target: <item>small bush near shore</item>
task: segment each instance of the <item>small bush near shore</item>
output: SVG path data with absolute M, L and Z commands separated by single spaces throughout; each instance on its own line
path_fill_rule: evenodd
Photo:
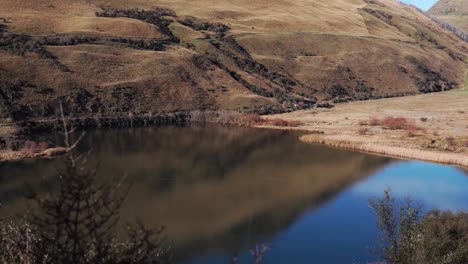
M 382 120 L 381 125 L 382 127 L 386 129 L 396 130 L 400 129 L 404 129 L 408 126 L 409 122 L 406 118 L 402 117 L 386 117 Z
M 69 154 L 64 160 L 63 168 L 59 172 L 57 191 L 44 197 L 32 195 L 37 205 L 38 211 L 25 221 L 18 223 L 6 222 L 0 218 L 0 263 L 16 264 L 31 263 L 60 264 L 64 263 L 79 264 L 114 263 L 118 264 L 167 263 L 170 258 L 169 247 L 166 243 L 162 228 L 148 229 L 139 224 L 134 227 L 128 227 L 128 239 L 121 239 L 114 235 L 114 228 L 117 222 L 119 211 L 128 190 L 119 183 L 100 184 L 95 181 L 95 170 L 86 170 L 83 162 Z
M 468 213 L 464 212 L 454 213 L 446 211 L 435 210 L 423 213 L 422 206 L 409 199 L 398 201 L 391 196 L 390 190 L 386 190 L 383 198 L 373 199 L 370 204 L 376 215 L 378 226 L 381 231 L 381 244 L 378 249 L 384 262 L 382 263 L 403 264 L 420 264 L 437 263 L 455 264 L 468 263 Z
M 270 120 L 269 123 L 274 126 L 287 127 L 298 127 L 302 125 L 302 122 L 296 120 L 292 120 L 288 121 L 280 118 L 277 118 Z

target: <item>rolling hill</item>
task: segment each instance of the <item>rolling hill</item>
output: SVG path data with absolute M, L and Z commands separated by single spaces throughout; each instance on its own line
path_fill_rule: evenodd
M 297 106 L 308 107 L 323 101 L 363 100 L 394 96 L 441 91 L 456 88 L 463 82 L 468 58 L 468 45 L 440 27 L 414 8 L 389 0 L 299 0 L 294 2 L 283 0 L 234 1 L 221 0 L 22 0 L 3 0 L 0 9 L 0 118 L 22 120 L 57 115 L 58 102 L 64 102 L 65 112 L 72 115 L 112 115 L 118 113 L 153 113 L 198 110 L 239 110 L 265 113 L 289 110 Z
M 464 0 L 440 0 L 427 12 L 430 14 L 438 17 L 442 19 L 467 32 L 468 32 L 468 3 Z

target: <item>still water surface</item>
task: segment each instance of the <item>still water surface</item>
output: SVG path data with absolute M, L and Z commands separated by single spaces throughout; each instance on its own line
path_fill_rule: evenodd
M 378 231 L 367 200 L 380 195 L 389 187 L 397 197 L 409 196 L 423 203 L 426 209 L 468 210 L 468 178 L 465 172 L 457 168 L 421 162 L 399 160 L 301 143 L 296 133 L 258 129 L 211 127 L 202 128 L 166 127 L 159 128 L 98 130 L 89 132 L 79 151 L 85 151 L 92 147 L 91 165 L 99 162 L 98 177 L 106 179 L 127 174 L 133 185 L 122 211 L 121 218 L 123 223 L 139 220 L 150 226 L 167 226 L 166 234 L 174 246 L 177 263 L 190 264 L 232 263 L 233 256 L 239 256 L 241 263 L 249 263 L 250 250 L 258 244 L 265 244 L 270 248 L 265 257 L 264 264 L 307 263 L 364 263 L 376 260 L 372 252 L 378 240 Z M 25 214 L 27 202 L 24 196 L 30 186 L 43 193 L 53 189 L 53 179 L 59 161 L 40 160 L 0 165 L 0 200 L 3 204 L 0 217 Z M 60 138 L 51 137 L 55 142 Z

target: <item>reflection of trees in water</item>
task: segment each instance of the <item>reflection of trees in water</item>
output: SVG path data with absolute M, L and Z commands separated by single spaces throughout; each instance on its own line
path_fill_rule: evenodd
M 167 234 L 174 244 L 178 256 L 215 249 L 232 252 L 247 248 L 256 242 L 257 238 L 271 236 L 288 226 L 307 209 L 321 204 L 352 184 L 388 162 L 388 159 L 304 144 L 298 141 L 297 136 L 286 132 L 256 129 L 222 128 L 175 128 L 98 130 L 86 138 L 80 151 L 84 151 L 87 146 L 95 146 L 90 160 L 100 160 L 98 175 L 103 180 L 126 171 L 134 186 L 122 208 L 121 219 L 125 222 L 140 218 L 146 224 L 160 223 L 168 226 Z M 25 181 L 48 192 L 54 179 L 50 179 L 45 186 L 39 185 L 38 172 L 54 171 L 55 161 L 41 161 L 31 163 L 23 163 L 13 176 L 0 178 L 1 184 L 0 191 L 9 190 L 6 212 L 13 212 L 24 204 L 20 194 L 13 191 Z M 10 173 L 9 168 L 1 167 L 0 172 Z

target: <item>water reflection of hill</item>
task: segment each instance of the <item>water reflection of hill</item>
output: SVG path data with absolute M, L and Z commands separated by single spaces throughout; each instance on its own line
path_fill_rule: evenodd
M 122 221 L 140 220 L 149 225 L 165 224 L 168 228 L 166 233 L 178 249 L 215 249 L 234 251 L 261 236 L 270 236 L 283 229 L 308 208 L 318 206 L 360 179 L 364 178 L 388 162 L 386 158 L 304 144 L 298 141 L 297 136 L 281 131 L 223 128 L 151 128 L 147 129 L 102 130 L 91 133 L 84 145 L 93 146 L 93 160 L 99 160 L 99 177 L 106 179 L 127 173 L 134 185 L 122 212 Z M 23 198 L 24 183 L 28 183 L 43 192 L 52 189 L 51 179 L 40 180 L 43 175 L 54 175 L 56 162 L 37 161 L 3 165 L 0 169 L 0 198 L 5 204 L 0 214 L 21 213 L 26 206 Z

